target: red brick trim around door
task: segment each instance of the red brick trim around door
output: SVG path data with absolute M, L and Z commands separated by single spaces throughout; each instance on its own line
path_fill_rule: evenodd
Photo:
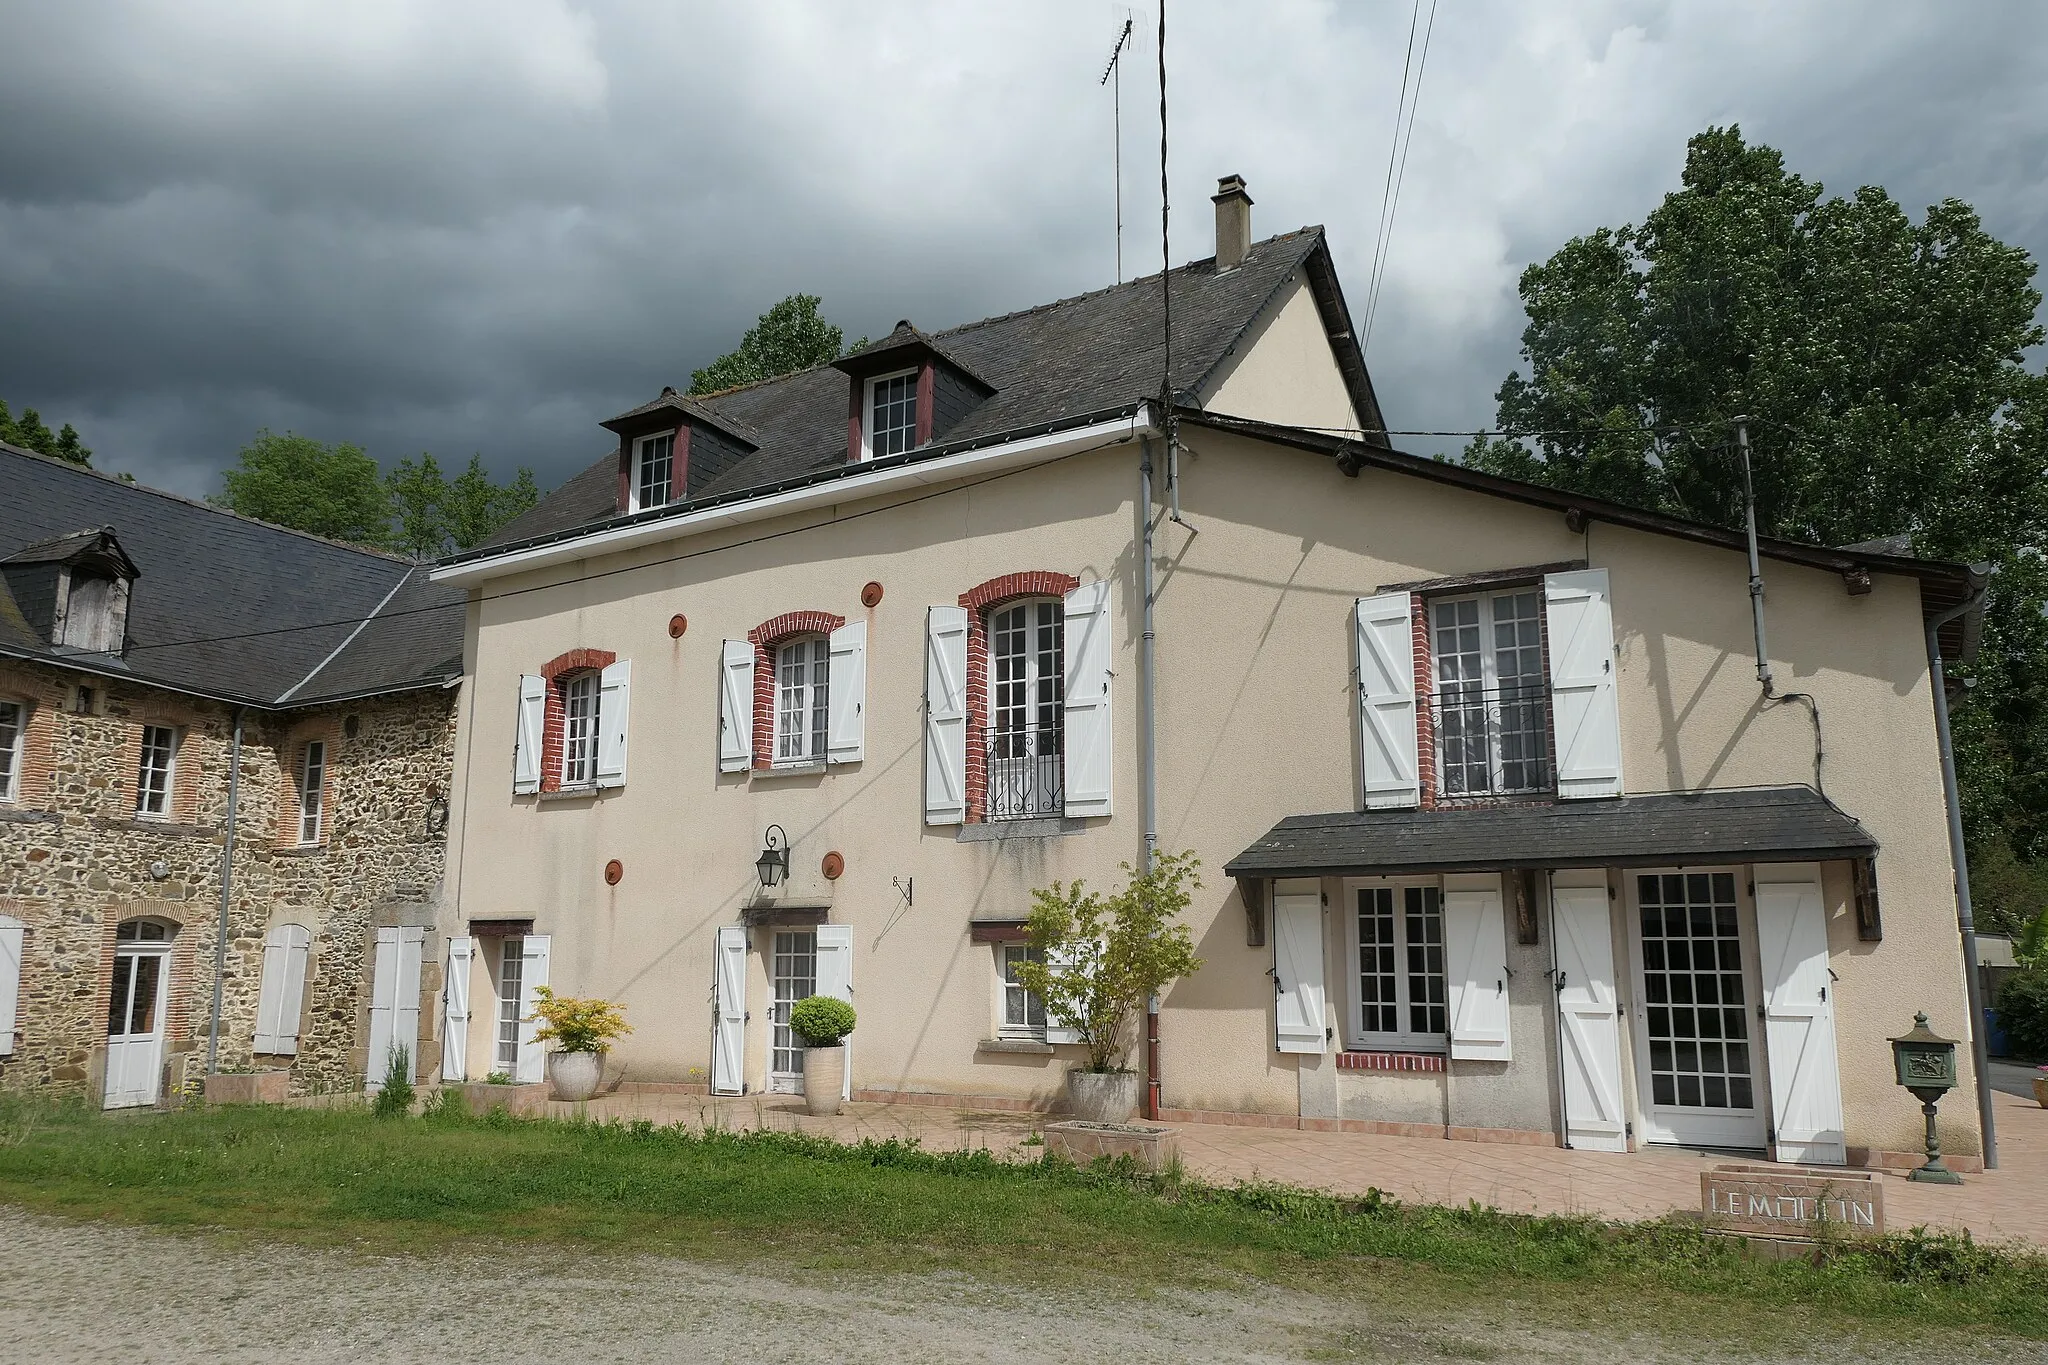
M 959 596 L 958 603 L 968 613 L 967 667 L 966 786 L 966 823 L 980 823 L 985 819 L 987 798 L 986 732 L 989 710 L 989 662 L 986 618 L 990 610 L 1016 599 L 1034 597 L 1062 598 L 1080 585 L 1076 576 L 1056 571 L 1040 570 L 1011 573 L 987 580 Z
M 828 636 L 846 623 L 843 616 L 818 610 L 798 610 L 783 613 L 762 623 L 748 632 L 747 638 L 755 653 L 753 713 L 753 768 L 758 771 L 772 769 L 774 753 L 775 654 L 778 647 L 796 637 L 816 635 Z

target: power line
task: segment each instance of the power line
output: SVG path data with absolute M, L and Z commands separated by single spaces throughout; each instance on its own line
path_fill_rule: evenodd
M 1390 143 L 1388 164 L 1384 180 L 1381 215 L 1376 230 L 1374 247 L 1367 283 L 1367 311 L 1369 316 L 1372 297 L 1376 291 L 1384 242 L 1386 237 L 1388 209 L 1391 203 L 1393 179 L 1401 138 L 1402 116 L 1407 100 L 1420 0 L 1413 1 L 1404 67 Z
M 1368 350 L 1391 246 L 1391 240 L 1409 151 L 1412 147 L 1412 136 L 1434 23 L 1436 0 L 1432 0 L 1431 11 L 1424 31 L 1423 46 L 1416 66 L 1413 92 L 1408 101 L 1408 116 L 1405 136 L 1400 134 L 1398 109 L 1397 114 L 1397 134 L 1400 144 L 1400 165 L 1393 178 L 1392 201 L 1384 207 L 1385 241 L 1378 254 L 1376 274 L 1370 285 L 1365 324 L 1360 346 L 1362 354 Z M 1411 45 L 1414 21 L 1411 17 Z

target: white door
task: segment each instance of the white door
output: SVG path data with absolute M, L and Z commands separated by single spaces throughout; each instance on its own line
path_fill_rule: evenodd
M 1755 1045 L 1758 994 L 1749 910 L 1735 869 L 1687 869 L 1630 872 L 1631 944 L 1636 980 L 1636 1054 L 1646 1141 L 1714 1148 L 1762 1150 L 1766 1140 L 1758 1050 Z
M 790 1010 L 795 1003 L 817 993 L 817 947 L 814 929 L 781 929 L 774 931 L 771 970 L 771 1005 L 769 1037 L 768 1087 L 771 1093 L 803 1094 L 803 1043 L 789 1025 Z
M 1840 1166 L 1847 1161 L 1823 896 L 1818 863 L 1758 867 L 1755 872 L 1757 934 L 1765 1016 L 1763 1029 L 1769 1073 L 1775 1160 Z
M 745 1092 L 743 1053 L 746 1016 L 747 929 L 736 924 L 717 929 L 714 990 L 714 1025 L 711 1093 L 737 1095 Z
M 121 925 L 117 942 L 108 1018 L 108 1044 L 104 1107 L 108 1109 L 154 1105 L 161 1092 L 163 1050 L 169 989 L 170 944 L 165 926 L 149 922 Z
M 1552 891 L 1552 934 L 1567 1142 L 1576 1149 L 1618 1152 L 1627 1151 L 1626 1120 L 1623 1103 L 1618 1008 L 1611 933 L 1611 913 L 1604 873 L 1573 871 L 1556 873 Z

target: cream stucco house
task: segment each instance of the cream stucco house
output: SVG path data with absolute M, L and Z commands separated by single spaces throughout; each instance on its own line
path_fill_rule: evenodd
M 622 1001 L 637 1031 L 613 1054 L 627 1081 L 773 1093 L 802 1083 L 787 1006 L 819 990 L 853 999 L 852 1095 L 1049 1107 L 1077 1050 L 1010 977 L 1032 888 L 1056 879 L 1110 882 L 1148 843 L 1197 852 L 1206 878 L 1191 918 L 1205 966 L 1161 1003 L 1158 1113 L 1622 1150 L 1652 1141 L 1755 1150 L 1798 1162 L 1895 1162 L 1918 1145 L 1918 1109 L 1890 1083 L 1887 1041 L 1921 1008 L 1951 1034 L 1968 1029 L 1924 629 L 1981 588 L 1969 569 L 1890 555 L 1764 542 L 1776 674 L 1819 705 L 1826 754 L 1805 705 L 1766 702 L 1755 681 L 1744 543 L 1726 532 L 1485 476 L 1392 450 L 1320 230 L 1251 242 L 1241 182 L 1217 195 L 1220 256 L 1172 271 L 1174 438 L 1166 436 L 1158 276 L 946 332 L 898 331 L 840 363 L 715 396 L 662 396 L 606 424 L 617 446 L 488 548 L 444 563 L 435 576 L 469 590 L 466 673 L 444 923 L 446 1074 L 541 1076 L 528 1010 L 535 984 Z M 1946 1146 L 1966 1167 L 1981 1148 L 1967 1088 L 1943 1108 Z M 763 847 L 786 849 L 787 876 L 763 888 Z

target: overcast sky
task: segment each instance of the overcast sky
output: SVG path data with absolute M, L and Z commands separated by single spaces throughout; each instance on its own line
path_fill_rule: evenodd
M 596 425 L 728 349 L 757 314 L 788 292 L 815 292 L 849 336 L 885 333 L 899 316 L 933 329 L 1108 285 L 1114 277 L 1110 96 L 1095 83 L 1126 8 L 1108 3 L 568 3 L 564 0 L 0 2 L 0 398 L 78 427 L 100 466 L 201 495 L 259 426 L 360 443 L 386 465 L 423 448 L 454 464 L 477 452 L 501 475 L 525 463 L 550 487 L 610 445 Z M 1395 428 L 1488 426 L 1523 325 L 1514 280 L 1573 234 L 1640 217 L 1676 184 L 1687 136 L 1733 120 L 1836 193 L 1882 183 L 1915 214 L 1944 195 L 1971 201 L 1999 237 L 2048 254 L 2048 5 L 1440 0 L 1368 361 Z M 1325 223 L 1354 314 L 1363 319 L 1411 10 L 1407 0 L 1168 2 L 1175 261 L 1211 254 L 1215 177 L 1246 176 L 1258 235 Z M 1124 84 L 1126 274 L 1158 268 L 1155 11 L 1137 10 L 1139 45 Z

